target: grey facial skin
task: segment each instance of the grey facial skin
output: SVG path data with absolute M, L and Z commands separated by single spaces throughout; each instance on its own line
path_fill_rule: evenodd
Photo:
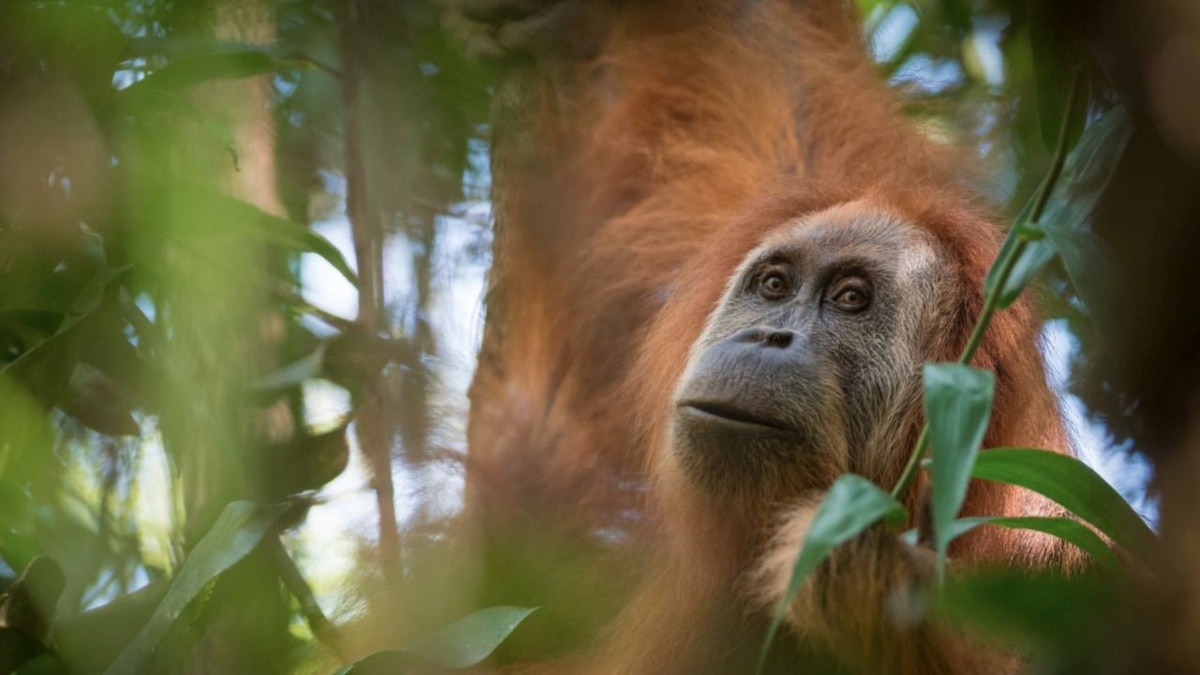
M 850 203 L 782 225 L 741 263 L 693 350 L 674 398 L 671 451 L 687 478 L 715 495 L 747 493 L 776 500 L 825 486 L 844 470 L 871 476 L 885 468 L 903 440 L 906 421 L 920 412 L 921 367 L 946 311 L 948 276 L 936 244 L 928 234 L 890 214 Z

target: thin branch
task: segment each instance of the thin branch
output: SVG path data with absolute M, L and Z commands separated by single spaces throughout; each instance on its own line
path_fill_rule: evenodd
M 349 662 L 349 655 L 334 624 L 326 617 L 316 600 L 311 589 L 293 560 L 284 547 L 278 536 L 268 536 L 264 543 L 267 547 L 273 563 L 283 584 L 300 605 L 300 609 L 314 636 L 333 651 L 341 663 Z
M 368 199 L 363 147 L 360 102 L 361 69 L 358 48 L 361 37 L 358 33 L 360 6 L 358 0 L 347 0 L 341 30 L 342 70 L 342 89 L 344 109 L 345 167 L 347 186 L 347 214 L 352 227 L 360 283 L 357 322 L 365 334 L 375 336 L 379 332 L 383 310 L 382 246 L 383 228 Z M 402 580 L 400 541 L 394 501 L 390 438 L 383 402 L 383 382 L 377 377 L 364 386 L 362 402 L 356 424 L 360 445 L 371 467 L 379 521 L 379 543 L 380 563 L 390 597 Z

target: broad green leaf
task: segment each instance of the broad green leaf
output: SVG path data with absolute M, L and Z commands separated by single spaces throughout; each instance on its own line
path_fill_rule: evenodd
M 55 445 L 53 428 L 47 410 L 26 387 L 4 372 L 0 372 L 0 475 L 17 483 L 6 482 L 4 505 L 8 507 L 0 518 L 0 533 L 7 529 L 9 534 L 0 538 L 0 553 L 14 569 L 22 569 L 37 551 L 31 545 L 34 504 L 26 495 L 21 483 L 30 480 L 34 487 L 44 487 L 39 480 L 54 470 L 45 464 L 54 461 L 53 449 Z M 22 503 L 27 504 L 28 510 L 18 507 Z
M 1090 231 L 1075 227 L 1066 227 L 1048 221 L 1042 228 L 1059 256 L 1070 280 L 1079 297 L 1092 315 L 1096 317 L 1104 311 L 1104 299 L 1111 296 L 1108 287 L 1109 274 L 1111 269 L 1102 242 Z
M 161 602 L 150 619 L 113 665 L 105 671 L 107 675 L 133 674 L 148 672 L 153 664 L 156 651 L 162 639 L 193 600 L 197 598 L 207 585 L 255 549 L 286 508 L 282 506 L 266 507 L 243 501 L 230 503 L 207 534 L 203 537 L 192 551 Z
M 935 596 L 937 614 L 952 624 L 982 630 L 988 635 L 1019 647 L 1037 650 L 1038 660 L 1057 659 L 1085 653 L 1110 634 L 1109 630 L 1120 621 L 1120 582 L 1109 574 L 1085 573 L 1081 574 L 1058 571 L 1033 572 L 1027 569 L 1001 571 L 988 571 L 967 575 L 957 575 L 948 581 L 942 593 Z M 1046 672 L 1096 672 L 1094 663 L 1092 668 L 1050 669 Z
M 1064 189 L 1051 201 L 1041 221 L 1043 230 L 1061 258 L 1064 267 L 1080 298 L 1094 315 L 1103 311 L 1103 299 L 1108 296 L 1106 287 L 1108 267 L 1099 239 L 1083 228 L 1085 223 L 1110 181 L 1131 135 L 1131 128 L 1124 110 L 1118 107 L 1108 111 L 1090 126 L 1063 170 Z
M 143 213 L 151 214 L 144 224 L 149 228 L 162 227 L 156 216 L 163 214 L 184 214 L 199 221 L 196 225 L 203 224 L 203 236 L 245 236 L 277 245 L 294 252 L 310 252 L 321 256 L 353 284 L 357 286 L 357 277 L 339 250 L 326 239 L 306 226 L 287 219 L 271 215 L 251 204 L 206 188 L 183 184 L 146 188 L 150 197 L 143 206 Z
M 1078 459 L 1046 450 L 1023 448 L 994 448 L 980 454 L 972 473 L 973 477 L 1021 486 L 1043 495 L 1062 506 L 1079 518 L 1089 523 L 1116 543 L 1138 557 L 1144 557 L 1155 538 L 1155 534 L 1120 495 L 1092 469 Z
M 100 307 L 107 287 L 129 270 L 130 266 L 101 270 L 83 287 L 52 334 L 3 367 L 0 371 L 13 377 L 22 383 L 41 401 L 49 406 L 58 405 L 67 390 L 68 382 L 74 371 L 80 355 L 79 333 L 73 329 L 90 316 Z
M 271 73 L 290 68 L 308 66 L 305 62 L 281 59 L 261 47 L 245 45 L 239 50 L 233 49 L 189 56 L 177 59 L 166 66 L 155 71 L 118 93 L 118 99 L 139 94 L 141 90 L 148 89 L 174 91 L 213 80 L 242 78 Z
M 66 585 L 66 577 L 57 562 L 45 555 L 36 555 L 23 571 L 20 578 L 9 588 L 0 605 L 0 618 L 5 626 L 18 628 L 40 641 L 45 641 L 49 635 L 57 604 Z
M 1084 223 L 1106 188 L 1112 177 L 1132 133 L 1131 125 L 1123 108 L 1115 107 L 1106 112 L 1088 126 L 1075 150 L 1068 156 L 1060 178 L 1045 212 L 1038 222 L 1054 224 L 1059 227 L 1078 228 Z
M 426 637 L 398 650 L 379 652 L 337 671 L 337 675 L 370 675 L 376 673 L 399 673 L 421 660 L 446 669 L 466 669 L 478 664 L 490 655 L 535 608 L 498 606 L 483 609 L 438 630 Z
M 1069 150 L 1078 141 L 1086 120 L 1088 96 L 1085 91 L 1080 93 L 1069 109 L 1073 76 L 1076 69 L 1070 61 L 1072 50 L 1063 48 L 1063 38 L 1055 22 L 1046 14 L 1044 3 L 1029 3 L 1034 18 L 1030 21 L 1030 45 L 1034 66 L 1039 125 L 1045 149 L 1052 152 L 1057 148 L 1065 117 L 1070 117 L 1067 128 L 1071 131 L 1063 146 Z
M 961 507 L 967 491 L 973 465 L 983 440 L 990 417 L 994 391 L 994 377 L 991 372 L 957 364 L 926 364 L 924 369 L 925 407 L 932 447 L 932 493 L 931 506 L 939 578 L 943 576 L 948 543 L 952 537 L 951 527 Z
M 128 89 L 120 95 L 122 113 L 138 118 L 148 112 L 168 113 L 192 121 L 230 154 L 235 171 L 238 167 L 238 151 L 233 133 L 229 126 L 223 123 L 185 97 L 175 92 L 159 89 L 149 89 L 142 87 Z
M 775 609 L 760 656 L 759 665 L 760 669 L 788 606 L 796 597 L 804 581 L 835 548 L 855 537 L 871 526 L 885 519 L 904 518 L 905 508 L 887 492 L 865 478 L 852 474 L 844 474 L 835 481 L 818 507 L 792 571 L 787 590 Z
M 1030 223 L 1036 193 L 1024 206 L 986 278 L 984 289 L 985 295 L 999 292 L 998 306 L 1001 310 L 1011 305 L 1043 267 L 1059 252 L 1070 277 L 1084 302 L 1094 311 L 1103 295 L 1103 262 L 1092 240 L 1069 234 L 1081 228 L 1110 181 L 1131 132 L 1124 109 L 1114 108 L 1089 125 L 1065 163 L 1063 170 L 1052 190 L 1051 198 L 1037 224 Z M 998 290 L 999 264 L 1008 250 L 1019 245 L 1023 246 L 1003 288 Z
M 386 650 L 371 654 L 349 665 L 334 672 L 334 675 L 403 675 L 420 662 L 416 656 L 400 650 Z
M 954 521 L 951 527 L 951 539 L 961 536 L 981 525 L 994 525 L 1014 529 L 1026 529 L 1046 533 L 1074 545 L 1091 556 L 1094 561 L 1110 570 L 1121 570 L 1120 560 L 1110 548 L 1107 543 L 1081 522 L 1069 518 L 1032 516 L 1030 517 L 988 517 L 966 518 Z
M 140 428 L 133 416 L 128 398 L 113 378 L 93 366 L 79 361 L 69 379 L 65 396 L 59 401 L 59 408 L 89 428 L 109 436 L 138 435 Z
M 529 608 L 498 606 L 483 609 L 463 618 L 408 646 L 404 650 L 432 663 L 451 669 L 464 669 L 478 664 L 496 649 L 536 608 Z
M 24 675 L 24 670 L 19 671 L 18 668 L 22 666 L 28 668 L 31 661 L 43 655 L 49 651 L 47 647 L 24 631 L 20 629 L 6 626 L 0 626 L 0 672 L 7 673 L 15 673 L 20 672 Z

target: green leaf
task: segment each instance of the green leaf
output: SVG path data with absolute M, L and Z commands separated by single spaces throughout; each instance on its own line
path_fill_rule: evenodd
M 401 649 L 375 653 L 338 671 L 336 675 L 369 675 L 375 673 L 398 673 L 421 660 L 446 669 L 466 669 L 478 664 L 490 655 L 535 608 L 498 606 L 483 609 L 438 630 L 432 634 Z
M 27 666 L 33 660 L 49 651 L 46 646 L 23 630 L 6 626 L 0 626 L 0 672 L 9 673 L 24 672 L 17 669 L 23 665 Z
M 0 475 L 15 481 L 31 480 L 35 488 L 45 486 L 40 481 L 56 469 L 47 465 L 54 462 L 55 435 L 48 411 L 29 390 L 4 372 L 0 372 Z M 15 569 L 22 569 L 37 551 L 32 545 L 34 504 L 26 495 L 20 484 L 5 482 L 4 514 L 0 519 L 0 533 L 9 532 L 0 537 L 0 551 L 7 563 Z M 28 511 L 17 508 L 22 501 L 28 505 Z
M 992 372 L 958 364 L 926 364 L 924 369 L 925 407 L 932 447 L 932 495 L 931 506 L 939 580 L 943 576 L 947 549 L 953 533 L 951 527 L 965 498 L 973 466 L 984 437 L 990 417 L 994 393 L 994 377 Z
M 200 595 L 206 586 L 256 548 L 278 518 L 285 510 L 284 506 L 265 507 L 243 501 L 228 504 L 210 530 L 194 548 L 150 619 L 113 665 L 105 671 L 107 675 L 133 674 L 148 672 L 153 664 L 156 651 L 162 639 L 192 601 Z
M 133 416 L 128 398 L 114 379 L 93 366 L 79 361 L 69 379 L 66 394 L 59 402 L 60 409 L 93 430 L 110 436 L 135 435 L 140 434 L 140 428 Z
M 972 473 L 973 477 L 1021 486 L 1038 493 L 1061 505 L 1077 517 L 1097 528 L 1100 532 L 1134 555 L 1143 559 L 1155 538 L 1155 534 L 1120 495 L 1092 469 L 1078 459 L 1046 450 L 1023 448 L 994 448 L 980 454 Z
M 174 91 L 213 80 L 242 78 L 271 73 L 290 68 L 308 66 L 305 62 L 281 59 L 265 49 L 244 44 L 240 49 L 231 48 L 219 51 L 180 58 L 155 71 L 118 93 L 118 99 L 140 94 L 141 90 L 151 89 Z
M 938 613 L 951 624 L 973 627 L 1007 643 L 1038 650 L 1040 659 L 1085 651 L 1108 636 L 1112 627 L 1119 624 L 1118 614 L 1120 586 L 1110 574 L 1068 574 L 1062 571 L 1032 572 L 1026 569 L 1001 571 L 990 570 L 968 575 L 957 575 L 948 582 L 943 592 L 935 597 Z M 1048 668 L 1045 672 L 1097 672 L 1093 668 L 1062 669 Z
M 251 385 L 251 389 L 257 394 L 277 393 L 298 386 L 307 380 L 321 374 L 328 342 L 322 342 L 314 351 L 299 359 L 279 369 L 260 378 Z
M 253 237 L 298 253 L 314 253 L 322 257 L 356 287 L 358 278 L 339 250 L 326 239 L 306 226 L 287 219 L 268 214 L 250 203 L 224 195 L 214 190 L 186 184 L 174 184 L 167 186 L 146 186 L 143 193 L 150 196 L 143 205 L 141 212 L 148 215 L 144 225 L 149 228 L 162 228 L 160 220 L 162 214 L 182 214 L 195 220 L 197 236 L 212 236 Z
M 129 270 L 130 266 L 101 270 L 82 288 L 52 334 L 3 367 L 0 371 L 13 377 L 22 383 L 41 401 L 49 406 L 58 405 L 67 390 L 69 380 L 75 370 L 80 354 L 79 334 L 74 329 L 100 307 L 108 286 Z
M 171 91 L 138 87 L 132 87 L 119 95 L 123 113 L 132 115 L 136 118 L 148 112 L 165 113 L 193 121 L 215 141 L 225 149 L 231 157 L 234 169 L 238 169 L 238 153 L 235 139 L 232 131 L 228 125 L 221 122 L 183 96 Z
M 1029 222 L 1037 197 L 1035 192 L 1035 196 L 1028 200 L 1017 217 L 986 277 L 983 290 L 985 297 L 998 294 L 997 309 L 1003 309 L 1009 307 L 1040 271 L 1054 256 L 1054 249 L 1052 244 L 1044 239 L 1040 230 L 1030 227 Z M 1001 266 L 1011 250 L 1017 246 L 1021 248 L 1003 286 L 999 289 Z
M 759 671 L 787 608 L 797 595 L 804 581 L 836 547 L 848 541 L 881 520 L 894 518 L 901 519 L 905 514 L 905 508 L 887 492 L 865 478 L 852 474 L 843 474 L 833 484 L 818 507 L 808 531 L 802 548 L 793 568 L 786 593 L 775 609 L 760 656 Z
M 1044 3 L 1030 3 L 1032 12 L 1030 44 L 1034 67 L 1039 124 L 1043 143 L 1046 149 L 1052 152 L 1057 148 L 1061 131 L 1066 117 L 1070 117 L 1067 127 L 1071 132 L 1064 146 L 1068 151 L 1078 141 L 1086 121 L 1089 96 L 1085 94 L 1076 97 L 1075 103 L 1068 109 L 1073 76 L 1076 69 L 1070 61 L 1071 50 L 1063 48 L 1063 40 L 1057 25 L 1045 11 Z
M 1070 280 L 1079 298 L 1093 316 L 1104 312 L 1104 299 L 1110 296 L 1108 276 L 1111 269 L 1108 256 L 1101 241 L 1090 231 L 1073 227 L 1065 227 L 1055 223 L 1047 222 L 1043 227 L 1049 241 L 1059 256 Z
M 1074 519 L 1059 517 L 978 517 L 955 520 L 951 527 L 951 539 L 956 538 L 982 525 L 994 525 L 1014 529 L 1024 529 L 1042 532 L 1063 540 L 1074 545 L 1091 556 L 1094 561 L 1110 570 L 1121 570 L 1120 560 L 1110 548 L 1107 543 L 1086 526 Z
M 1107 265 L 1101 243 L 1082 227 L 1110 182 L 1131 135 L 1131 126 L 1123 109 L 1116 107 L 1106 112 L 1088 128 L 1075 151 L 1067 160 L 1060 182 L 1062 189 L 1056 191 L 1041 221 L 1043 230 L 1061 258 L 1065 269 L 1080 298 L 1093 313 L 1101 310 L 1103 298 L 1107 297 L 1106 282 Z
M 0 623 L 6 626 L 20 629 L 41 642 L 48 638 L 57 605 L 66 583 L 66 578 L 60 566 L 48 556 L 38 554 L 31 561 L 19 578 L 8 590 L 0 607 Z
M 1132 131 L 1123 109 L 1117 107 L 1108 111 L 1086 128 L 1075 149 L 1068 157 L 1045 210 L 1037 224 L 1029 223 L 1040 187 L 1021 210 L 984 282 L 984 294 L 999 293 L 998 309 L 1008 308 L 1056 253 L 1061 256 L 1068 275 L 1085 304 L 1095 313 L 1105 295 L 1104 257 L 1096 239 L 1081 228 L 1110 181 Z M 1008 251 L 1020 244 L 1022 249 L 1002 289 L 997 290 L 1000 262 Z
M 1118 106 L 1107 111 L 1091 124 L 1087 128 L 1077 147 L 1067 158 L 1060 178 L 1044 215 L 1039 222 L 1053 223 L 1061 227 L 1076 228 L 1082 225 L 1102 195 L 1112 177 L 1132 133 L 1132 129 L 1124 109 Z

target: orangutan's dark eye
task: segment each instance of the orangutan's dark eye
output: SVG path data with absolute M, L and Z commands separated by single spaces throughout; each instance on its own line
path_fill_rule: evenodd
M 852 313 L 861 311 L 867 308 L 871 301 L 871 287 L 864 279 L 857 277 L 848 277 L 838 281 L 831 290 L 829 297 L 834 306 L 843 311 Z
M 759 295 L 764 299 L 773 301 L 782 299 L 790 293 L 791 289 L 791 283 L 785 274 L 780 271 L 771 271 L 764 275 L 760 281 L 758 291 Z

